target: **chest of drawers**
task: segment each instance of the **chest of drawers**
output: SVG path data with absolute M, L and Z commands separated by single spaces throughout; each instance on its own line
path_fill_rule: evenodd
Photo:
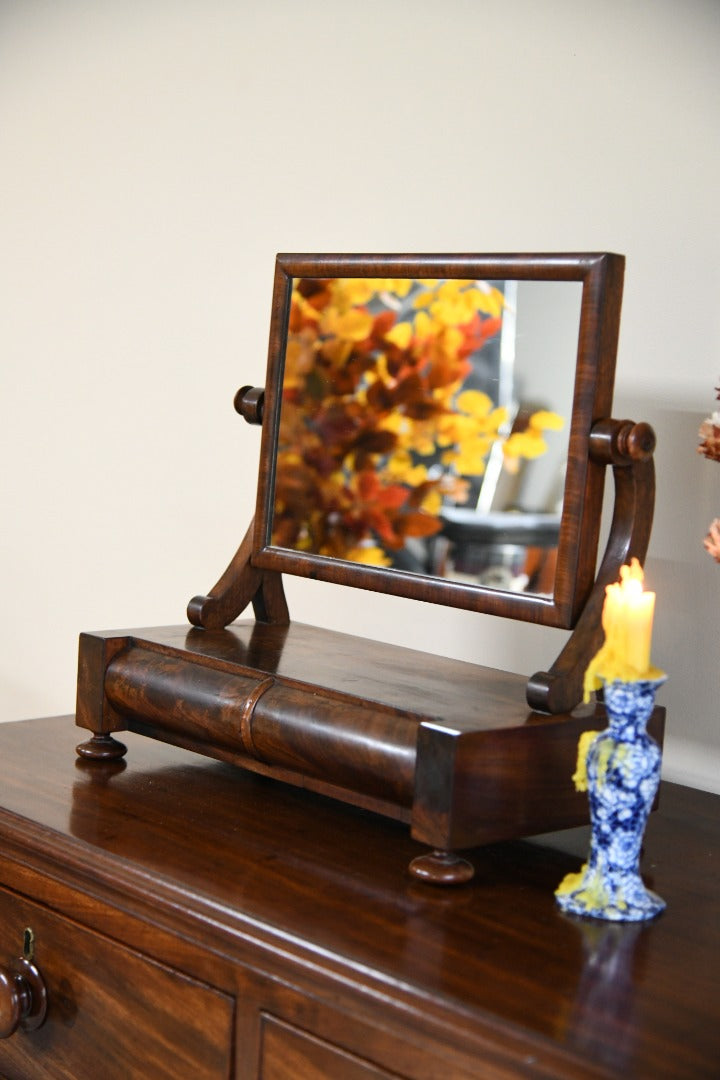
M 32 958 L 47 988 L 47 1017 L 37 1030 L 19 1029 L 0 1043 L 0 1074 L 5 1080 L 155 1078 L 339 1078 L 439 1078 L 716 1076 L 720 1054 L 720 869 L 720 798 L 667 785 L 648 826 L 644 869 L 669 907 L 656 923 L 642 927 L 571 921 L 556 910 L 552 889 L 586 852 L 585 828 L 534 841 L 497 844 L 473 853 L 477 876 L 471 884 L 447 891 L 412 880 L 404 869 L 417 846 L 398 823 L 130 733 L 127 764 L 76 764 L 73 717 L 0 725 L 0 964 L 8 970 L 32 934 Z

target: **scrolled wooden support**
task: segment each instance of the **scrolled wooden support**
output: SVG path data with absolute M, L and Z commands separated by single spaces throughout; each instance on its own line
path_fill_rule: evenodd
M 601 618 L 606 586 L 617 580 L 620 568 L 634 557 L 644 563 L 650 536 L 654 508 L 655 488 L 654 460 L 655 434 L 650 424 L 609 419 L 596 422 L 590 436 L 590 456 L 596 463 L 612 465 L 615 488 L 614 512 L 605 552 L 593 588 L 573 631 L 565 646 L 548 672 L 538 672 L 529 679 L 526 694 L 527 703 L 536 711 L 554 714 L 571 711 L 582 699 L 584 674 L 590 660 L 601 646 L 603 639 Z
M 234 399 L 234 408 L 250 425 L 261 425 L 263 418 L 265 389 L 248 385 L 240 388 L 237 392 Z
M 280 574 L 261 570 L 252 566 L 251 559 L 253 540 L 254 521 L 250 526 L 228 567 L 208 595 L 195 596 L 188 604 L 187 615 L 191 625 L 207 629 L 222 629 L 238 617 L 251 602 L 257 618 L 263 622 L 286 624 L 290 621 Z

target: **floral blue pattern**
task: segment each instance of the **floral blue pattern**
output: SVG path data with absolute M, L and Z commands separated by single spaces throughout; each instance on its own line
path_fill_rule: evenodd
M 664 676 L 658 679 L 607 683 L 604 688 L 604 700 L 609 721 L 607 730 L 597 735 L 591 743 L 587 759 L 587 772 L 592 832 L 589 859 L 579 874 L 568 874 L 556 892 L 557 902 L 564 912 L 613 921 L 638 921 L 653 918 L 665 909 L 665 902 L 645 887 L 639 872 L 640 851 L 646 822 L 660 781 L 661 750 L 647 733 L 646 725 L 653 709 L 657 689 L 665 680 Z

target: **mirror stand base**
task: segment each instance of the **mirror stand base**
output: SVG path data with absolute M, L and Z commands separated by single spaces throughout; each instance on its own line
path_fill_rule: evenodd
M 419 856 L 412 860 L 408 869 L 413 876 L 426 883 L 436 885 L 460 885 L 468 882 L 474 877 L 474 867 L 469 861 L 452 852 L 440 850 L 435 850 Z
M 217 631 L 181 626 L 81 634 L 76 722 L 89 733 L 77 751 L 88 768 L 106 773 L 122 768 L 120 731 L 159 740 L 346 804 L 402 824 L 419 847 L 402 862 L 405 873 L 412 854 L 419 855 L 409 874 L 414 880 L 452 886 L 471 879 L 474 868 L 460 857 L 483 845 L 588 824 L 588 797 L 571 783 L 580 735 L 606 727 L 607 719 L 601 703 L 553 717 L 527 711 L 525 677 L 303 624 L 284 625 L 247 620 Z M 656 708 L 648 730 L 662 743 L 664 709 Z

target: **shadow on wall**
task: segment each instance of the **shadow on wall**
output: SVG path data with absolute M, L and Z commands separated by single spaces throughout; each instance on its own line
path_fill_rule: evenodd
M 654 522 L 646 568 L 647 585 L 657 593 L 652 655 L 654 663 L 668 672 L 669 678 L 657 700 L 668 708 L 663 777 L 720 793 L 720 659 L 718 647 L 718 617 L 720 613 L 720 566 L 705 552 L 702 541 L 713 518 L 720 515 L 720 465 L 697 454 L 698 429 L 707 412 L 628 396 L 617 393 L 614 413 L 651 422 L 659 439 L 656 452 L 657 492 Z M 707 409 L 712 409 L 712 390 L 710 386 Z

